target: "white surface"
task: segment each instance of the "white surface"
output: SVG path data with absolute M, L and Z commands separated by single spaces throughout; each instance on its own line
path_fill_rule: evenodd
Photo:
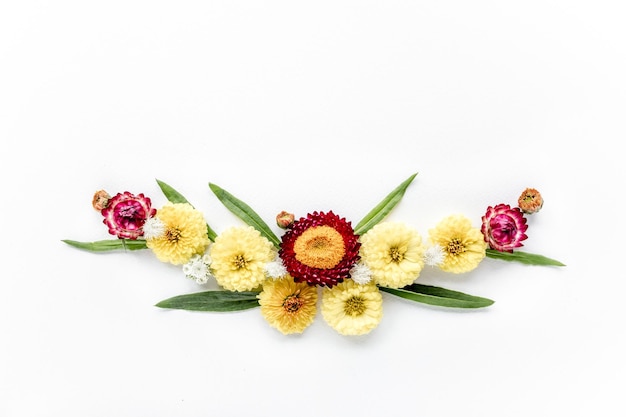
M 622 416 L 626 410 L 620 397 L 625 383 L 622 248 L 622 151 L 615 148 L 624 138 L 625 90 L 624 7 L 620 2 L 546 1 L 511 2 L 419 1 L 243 1 L 211 2 L 113 1 L 102 3 L 68 0 L 4 2 L 0 7 L 0 116 L 3 244 L 0 315 L 0 416 L 228 416 L 253 415 L 338 416 L 422 415 L 427 416 Z M 333 210 L 355 223 L 388 192 L 413 172 L 420 173 L 391 217 L 415 225 L 423 234 L 445 215 L 460 211 L 478 221 L 488 205 L 513 202 L 527 185 L 541 189 L 546 201 L 543 211 L 531 219 L 525 249 L 564 261 L 564 270 L 486 261 L 471 274 L 452 276 L 425 271 L 419 281 L 496 299 L 494 306 L 480 311 L 446 311 L 385 296 L 385 319 L 365 338 L 340 337 L 319 318 L 301 337 L 284 337 L 266 324 L 256 309 L 231 315 L 160 310 L 152 305 L 165 298 L 199 289 L 175 268 L 158 262 L 149 252 L 94 255 L 65 246 L 60 239 L 96 240 L 110 237 L 89 204 L 94 190 L 145 192 L 159 207 L 164 201 L 154 179 L 166 180 L 202 210 L 216 232 L 238 222 L 207 189 L 212 181 L 247 201 L 269 222 L 283 208 L 302 215 L 314 210 Z

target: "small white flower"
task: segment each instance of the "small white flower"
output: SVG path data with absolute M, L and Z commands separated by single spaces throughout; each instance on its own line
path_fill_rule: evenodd
M 209 269 L 209 265 L 204 262 L 204 257 L 200 257 L 200 255 L 194 255 L 187 263 L 183 265 L 182 269 L 187 278 L 192 279 L 199 284 L 203 284 L 207 282 L 211 275 Z
M 276 257 L 275 260 L 267 263 L 264 268 L 265 270 L 265 274 L 269 277 L 275 279 L 281 278 L 286 275 L 288 272 L 282 261 L 279 257 Z
M 155 239 L 161 237 L 165 233 L 166 227 L 164 223 L 159 219 L 155 217 L 150 217 L 144 222 L 143 229 L 145 239 Z
M 437 266 L 441 264 L 444 260 L 445 256 L 443 249 L 440 245 L 436 244 L 436 245 L 430 247 L 425 251 L 423 256 L 424 258 L 424 263 L 431 266 Z
M 364 264 L 355 264 L 350 271 L 350 273 L 352 280 L 361 285 L 366 284 L 370 282 L 372 278 L 372 273 L 370 269 Z

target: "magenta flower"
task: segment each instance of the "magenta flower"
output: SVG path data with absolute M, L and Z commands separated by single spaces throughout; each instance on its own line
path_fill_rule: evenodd
M 123 193 L 119 193 L 109 200 L 107 207 L 100 211 L 105 218 L 103 222 L 109 229 L 109 233 L 116 236 L 121 239 L 125 238 L 134 240 L 143 235 L 143 226 L 147 218 L 152 217 L 156 214 L 156 209 L 151 208 L 151 200 L 142 194 L 134 195 L 127 191 Z
M 527 229 L 527 220 L 520 209 L 516 207 L 512 209 L 509 205 L 503 204 L 499 204 L 494 207 L 488 206 L 486 214 L 482 218 L 482 223 L 481 232 L 483 233 L 485 240 L 491 248 L 503 252 L 513 252 L 513 249 L 524 245 L 520 242 L 528 238 L 525 233 Z

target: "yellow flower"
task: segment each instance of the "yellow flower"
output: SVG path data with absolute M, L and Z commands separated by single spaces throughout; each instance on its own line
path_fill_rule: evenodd
M 269 324 L 277 329 L 283 334 L 302 333 L 313 321 L 316 314 L 316 306 L 318 295 L 316 286 L 312 286 L 306 283 L 296 283 L 290 275 L 286 275 L 279 279 L 271 279 L 264 281 L 262 291 L 258 296 L 261 312 L 263 316 Z
M 179 204 L 166 203 L 162 208 L 157 211 L 156 217 L 163 226 L 163 232 L 158 235 L 151 238 L 146 238 L 147 247 L 153 251 L 159 260 L 177 265 L 184 264 L 195 254 L 203 254 L 209 244 L 206 223 L 202 213 L 186 203 L 177 203 Z
M 361 245 L 360 253 L 363 261 L 369 268 L 376 283 L 385 287 L 398 288 L 412 284 L 419 275 L 424 265 L 422 240 L 417 231 L 401 223 L 387 222 L 378 224 L 361 237 Z
M 351 280 L 347 280 L 331 288 L 324 288 L 321 309 L 324 320 L 333 328 L 342 335 L 360 335 L 367 334 L 377 326 L 382 318 L 382 295 L 374 283 L 360 285 Z
M 233 291 L 250 291 L 260 286 L 265 278 L 265 267 L 267 263 L 273 261 L 276 255 L 270 242 L 251 226 L 232 227 L 219 235 L 211 247 L 210 256 L 212 260 L 211 267 L 212 272 L 218 284 L 224 288 Z
M 469 219 L 462 215 L 453 215 L 445 218 L 433 229 L 429 230 L 429 240 L 433 245 L 438 244 L 442 249 L 444 253 L 444 259 L 440 266 L 441 269 L 447 272 L 458 273 L 462 273 L 470 271 L 477 267 L 479 263 L 483 260 L 486 254 L 487 243 L 484 241 L 484 237 L 479 228 L 473 228 Z

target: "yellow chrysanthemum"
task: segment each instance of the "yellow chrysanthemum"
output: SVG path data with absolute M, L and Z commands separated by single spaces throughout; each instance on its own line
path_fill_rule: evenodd
M 271 243 L 250 225 L 246 227 L 231 227 L 216 237 L 215 242 L 211 245 L 210 256 L 212 260 L 211 267 L 212 272 L 218 284 L 224 288 L 233 291 L 250 291 L 260 286 L 265 278 L 265 265 L 274 260 L 276 254 Z
M 373 279 L 380 285 L 393 288 L 398 288 L 412 284 L 419 275 L 424 266 L 422 238 L 417 231 L 401 223 L 385 222 L 376 225 L 361 237 L 361 246 L 360 253 L 363 261 L 371 271 Z
M 287 275 L 282 278 L 276 279 L 271 279 L 264 281 L 262 291 L 258 296 L 261 312 L 263 316 L 270 325 L 284 334 L 301 333 L 313 322 L 317 310 L 316 305 L 318 296 L 317 291 L 317 287 L 305 283 L 296 283 L 290 275 Z
M 333 328 L 342 335 L 360 335 L 367 334 L 379 324 L 382 318 L 382 296 L 378 288 L 374 283 L 358 284 L 351 280 L 347 280 L 331 288 L 324 288 L 321 309 L 324 320 Z
M 186 203 L 167 203 L 157 212 L 156 217 L 162 226 L 162 232 L 156 236 L 146 239 L 146 244 L 155 254 L 159 260 L 177 265 L 186 263 L 194 254 L 203 254 L 209 244 L 206 223 L 202 213 Z
M 434 228 L 429 231 L 429 240 L 433 245 L 438 244 L 442 249 L 444 253 L 444 261 L 439 265 L 441 269 L 447 272 L 458 273 L 462 273 L 470 271 L 477 267 L 479 263 L 483 260 L 486 254 L 487 243 L 484 241 L 484 237 L 479 228 L 472 227 L 470 219 L 462 215 L 453 215 L 445 218 Z

